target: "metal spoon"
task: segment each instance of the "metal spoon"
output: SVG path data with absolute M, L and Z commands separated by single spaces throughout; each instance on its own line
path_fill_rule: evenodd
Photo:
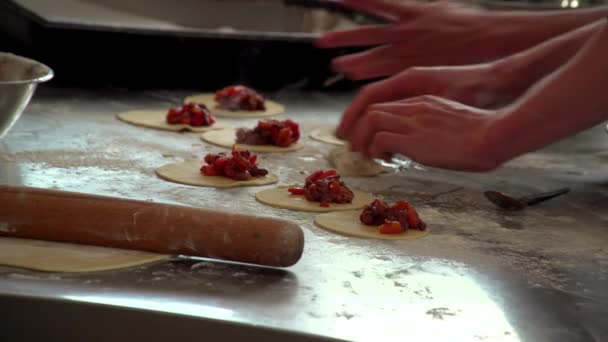
M 570 188 L 562 188 L 557 190 L 530 195 L 518 198 L 514 198 L 507 194 L 495 191 L 485 191 L 484 194 L 487 199 L 498 207 L 509 210 L 521 210 L 528 206 L 534 205 L 539 203 L 570 192 Z

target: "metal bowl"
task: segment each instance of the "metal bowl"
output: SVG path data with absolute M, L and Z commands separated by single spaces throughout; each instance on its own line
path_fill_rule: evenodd
M 9 53 L 0 52 L 0 139 L 4 137 L 9 130 L 16 122 L 29 102 L 38 84 L 50 80 L 53 76 L 53 71 L 47 66 L 36 61 Z

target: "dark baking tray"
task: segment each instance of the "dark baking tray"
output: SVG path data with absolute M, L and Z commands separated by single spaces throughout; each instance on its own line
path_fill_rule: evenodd
M 266 10 L 248 11 L 239 0 L 200 0 L 198 6 L 192 0 L 178 0 L 171 2 L 156 0 L 146 2 L 146 19 L 159 20 L 163 14 L 163 3 L 168 6 L 165 13 L 172 13 L 171 8 L 180 8 L 181 12 L 169 17 L 177 27 L 157 27 L 153 25 L 141 25 L 121 17 L 110 23 L 89 18 L 87 13 L 81 17 L 74 15 L 57 16 L 62 13 L 60 2 L 53 2 L 52 8 L 44 5 L 36 6 L 36 1 L 0 0 L 0 50 L 9 50 L 24 54 L 50 65 L 56 72 L 55 83 L 90 87 L 110 86 L 214 89 L 230 83 L 242 83 L 262 89 L 277 89 L 296 83 L 316 88 L 332 75 L 328 65 L 331 58 L 347 51 L 342 49 L 325 50 L 315 48 L 313 42 L 318 33 L 302 31 L 300 23 L 289 17 L 280 17 L 275 13 L 287 13 L 297 19 L 305 17 L 313 12 L 326 11 L 325 17 L 335 17 L 342 21 L 351 19 L 354 25 L 371 19 L 348 12 L 330 1 L 281 0 L 250 0 L 265 6 Z M 70 2 L 91 3 L 128 15 L 141 16 L 141 7 L 136 6 L 137 1 L 88 0 Z M 225 23 L 223 29 L 218 29 L 218 23 Z M 193 10 L 184 10 L 184 6 L 191 6 Z

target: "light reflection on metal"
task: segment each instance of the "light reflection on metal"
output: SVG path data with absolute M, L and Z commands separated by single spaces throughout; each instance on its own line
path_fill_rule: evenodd
M 569 8 L 567 7 L 574 8 L 578 8 L 579 6 L 579 1 L 577 0 L 562 0 L 560 6 L 563 8 Z
M 396 169 L 397 171 L 402 170 L 406 170 L 413 169 L 421 171 L 425 171 L 427 169 L 421 165 L 402 155 L 397 154 L 392 158 L 390 162 L 385 161 L 380 159 L 375 159 L 375 161 L 386 167 Z
M 116 296 L 91 296 L 67 295 L 61 297 L 70 300 L 95 304 L 112 305 L 123 307 L 161 312 L 171 313 L 190 316 L 201 317 L 224 320 L 238 321 L 235 317 L 235 312 L 232 310 L 205 305 L 197 304 L 193 304 L 168 300 L 164 301 L 156 297 L 151 300 L 143 298 L 139 298 Z
M 507 319 L 503 311 L 477 283 L 474 278 L 464 272 L 453 270 L 460 268 L 451 262 L 434 261 L 430 262 L 417 263 L 389 274 L 384 274 L 384 281 L 396 284 L 391 290 L 379 289 L 377 277 L 362 277 L 353 281 L 328 283 L 318 289 L 318 313 L 335 312 L 336 308 L 343 308 L 336 315 L 331 326 L 324 326 L 325 321 L 317 320 L 302 320 L 299 324 L 312 325 L 305 328 L 312 330 L 325 329 L 338 333 L 340 338 L 359 341 L 394 341 L 400 338 L 410 341 L 472 341 L 472 331 L 479 340 L 500 341 L 522 341 Z M 345 288 L 349 291 L 356 293 L 355 300 L 345 301 Z M 404 334 L 403 326 L 407 326 L 407 335 L 396 336 L 395 333 Z

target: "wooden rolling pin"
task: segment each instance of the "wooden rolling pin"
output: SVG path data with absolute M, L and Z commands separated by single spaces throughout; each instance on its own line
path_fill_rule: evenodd
M 296 224 L 283 220 L 166 204 L 28 187 L 0 185 L 0 236 L 6 236 L 66 242 L 155 252 L 164 254 L 198 256 L 271 266 L 285 267 L 295 264 L 300 258 L 303 252 L 304 238 L 302 230 Z

